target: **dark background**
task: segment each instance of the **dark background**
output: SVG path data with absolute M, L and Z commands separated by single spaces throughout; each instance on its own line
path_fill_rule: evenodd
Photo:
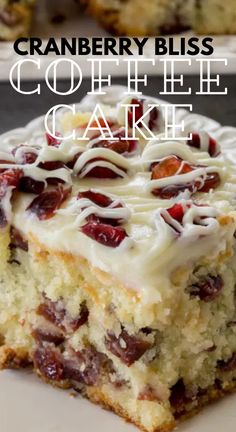
M 22 95 L 16 92 L 8 82 L 4 83 L 0 83 L 0 133 L 4 132 L 11 129 L 24 126 L 27 122 L 40 115 L 45 114 L 53 106 L 61 103 L 68 104 L 78 102 L 90 89 L 90 79 L 84 79 L 80 88 L 75 94 L 68 96 L 60 96 L 56 95 L 49 90 L 44 82 L 41 85 L 41 95 Z M 172 103 L 185 103 L 193 105 L 193 112 L 203 114 L 216 120 L 225 125 L 236 126 L 236 80 L 234 75 L 221 76 L 221 88 L 228 87 L 228 95 L 207 96 L 199 95 L 194 95 L 199 88 L 199 80 L 197 76 L 185 76 L 185 85 L 192 88 L 192 96 L 177 96 L 179 95 L 161 97 Z M 157 98 L 163 86 L 163 77 L 148 77 L 148 87 L 144 88 L 143 92 Z M 112 83 L 126 85 L 125 79 L 119 78 L 112 78 Z M 69 88 L 68 82 L 62 79 L 59 84 L 61 90 Z M 28 82 L 24 84 L 24 90 L 32 90 L 36 85 Z

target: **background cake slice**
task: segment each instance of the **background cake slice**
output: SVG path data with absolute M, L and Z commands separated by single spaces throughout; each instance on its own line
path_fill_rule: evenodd
M 141 0 L 129 0 L 125 2 L 121 0 L 116 1 L 112 0 L 97 0 L 93 1 L 87 0 L 82 0 L 89 12 L 101 22 L 108 31 L 116 35 L 130 35 L 139 36 L 177 33 L 190 28 L 193 11 L 193 1 L 171 0 L 148 0 L 144 2 Z
M 16 1 L 0 0 L 0 40 L 13 40 L 13 41 L 19 37 L 26 36 L 29 34 L 30 27 L 31 27 L 33 11 L 35 0 L 24 0 Z
M 221 0 L 201 0 L 196 3 L 196 13 L 194 23 L 194 28 L 197 33 L 204 34 L 236 34 L 236 0 L 230 0 L 223 4 Z

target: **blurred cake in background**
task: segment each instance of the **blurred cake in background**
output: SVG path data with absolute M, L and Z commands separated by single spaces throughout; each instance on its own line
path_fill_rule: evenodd
M 24 36 L 28 34 L 30 30 L 35 0 L 0 0 L 0 40 L 14 40 L 19 37 Z
M 115 35 L 143 36 L 148 35 L 161 35 L 179 33 L 187 29 L 192 29 L 199 34 L 236 34 L 236 0 L 230 0 L 223 2 L 220 0 L 122 0 L 81 0 L 89 12 L 110 32 Z
M 236 34 L 236 0 L 227 0 L 223 3 L 222 0 L 198 0 L 196 3 L 196 8 L 194 26 L 197 33 L 202 34 Z
M 213 34 L 217 35 L 236 34 L 236 0 L 229 0 L 224 3 L 220 0 L 49 0 L 0 0 L 0 40 L 14 40 L 21 36 L 36 36 L 46 38 L 50 36 L 59 37 L 84 36 L 80 26 L 83 19 L 87 23 L 84 11 L 91 16 L 105 29 L 111 34 L 117 36 L 152 36 L 178 34 L 186 30 L 192 30 L 197 34 Z M 91 30 L 90 36 L 97 36 L 95 25 L 87 24 Z
M 192 0 L 137 0 L 81 0 L 87 8 L 88 12 L 95 16 L 106 29 L 113 34 L 118 35 L 133 35 L 138 36 L 180 33 L 182 31 L 190 28 L 193 18 L 192 12 L 194 7 L 194 1 Z

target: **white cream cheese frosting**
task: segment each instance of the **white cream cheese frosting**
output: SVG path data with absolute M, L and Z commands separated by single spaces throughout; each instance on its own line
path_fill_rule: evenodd
M 53 217 L 47 220 L 40 220 L 27 208 L 36 195 L 18 193 L 14 201 L 13 213 L 9 206 L 9 196 L 5 196 L 2 201 L 8 219 L 26 238 L 33 234 L 44 247 L 86 257 L 93 266 L 107 272 L 123 283 L 126 287 L 139 293 L 145 301 L 161 301 L 164 287 L 167 292 L 170 272 L 181 266 L 196 261 L 202 257 L 211 254 L 212 259 L 225 249 L 233 234 L 232 229 L 220 226 L 217 217 L 236 211 L 236 134 L 234 128 L 223 128 L 215 122 L 204 117 L 188 113 L 182 109 L 177 112 L 177 118 L 185 120 L 185 132 L 202 131 L 209 132 L 218 142 L 222 150 L 219 156 L 211 158 L 207 150 L 207 140 L 203 141 L 200 150 L 189 146 L 183 141 L 168 142 L 163 140 L 161 130 L 157 141 L 149 141 L 141 140 L 134 153 L 122 155 L 106 148 L 92 148 L 91 142 L 62 141 L 59 147 L 48 146 L 45 136 L 43 117 L 33 121 L 25 128 L 15 130 L 1 136 L 0 149 L 0 169 L 12 168 L 13 158 L 16 162 L 14 168 L 24 169 L 24 175 L 43 182 L 49 178 L 60 178 L 67 187 L 73 186 L 71 195 Z M 122 219 L 122 226 L 128 234 L 117 248 L 106 247 L 84 234 L 80 229 L 91 214 L 110 219 Z M 203 183 L 210 173 L 218 173 L 221 179 L 219 187 L 207 193 L 196 192 L 192 193 L 187 189 L 171 199 L 162 199 L 152 193 L 153 189 L 194 182 Z M 119 117 L 120 103 L 123 98 L 124 88 L 115 87 L 105 90 L 107 94 L 100 97 L 86 97 L 78 106 L 78 119 L 81 113 L 92 111 L 96 103 L 103 103 L 110 117 L 115 120 Z M 175 155 L 197 168 L 192 171 L 184 174 L 177 172 L 174 176 L 157 179 L 151 179 L 150 165 L 171 155 Z M 89 190 L 107 195 L 111 200 L 111 204 L 107 207 L 102 208 L 87 198 L 77 199 L 78 193 Z M 77 153 L 82 153 L 71 170 L 65 167 L 50 171 L 38 167 L 38 164 L 50 161 L 61 161 L 68 164 Z M 91 178 L 85 177 L 92 169 L 98 167 L 111 169 L 119 177 L 112 179 Z M 181 223 L 172 219 L 166 209 L 173 207 L 177 202 L 186 210 Z M 21 165 L 21 159 L 26 147 L 28 151 L 38 153 L 34 163 Z M 63 117 L 61 112 L 58 116 L 58 131 L 62 133 Z M 10 152 L 19 145 L 14 157 Z M 77 133 L 83 133 L 78 126 Z

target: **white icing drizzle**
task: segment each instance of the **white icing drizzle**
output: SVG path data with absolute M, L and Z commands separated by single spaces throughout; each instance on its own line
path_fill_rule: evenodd
M 104 218 L 123 220 L 125 224 L 129 219 L 131 215 L 131 211 L 125 205 L 121 200 L 116 199 L 107 207 L 101 207 L 89 199 L 87 198 L 82 198 L 78 199 L 76 198 L 72 198 L 67 208 L 58 211 L 59 214 L 70 214 L 76 216 L 75 222 L 75 226 L 81 226 L 86 220 L 90 215 L 94 215 Z M 98 190 L 92 189 L 93 192 L 102 193 Z M 118 203 L 122 205 L 121 207 L 117 207 Z
M 177 118 L 186 120 L 186 130 L 190 132 L 197 129 L 205 130 L 221 143 L 222 153 L 218 158 L 211 158 L 207 151 L 207 144 L 203 142 L 200 150 L 190 147 L 182 141 L 176 142 L 164 142 L 161 133 L 160 140 L 149 142 L 142 140 L 139 150 L 133 154 L 119 154 L 107 148 L 97 147 L 93 149 L 94 141 L 80 143 L 72 141 L 62 141 L 59 147 L 48 146 L 45 137 L 42 118 L 34 120 L 26 128 L 18 129 L 3 135 L 0 141 L 0 160 L 18 161 L 17 165 L 0 164 L 0 169 L 22 168 L 25 175 L 44 182 L 48 178 L 56 177 L 73 186 L 72 195 L 54 217 L 42 222 L 26 211 L 33 198 L 31 194 L 17 194 L 14 204 L 13 215 L 8 214 L 11 209 L 7 204 L 11 193 L 10 188 L 1 203 L 6 209 L 7 217 L 11 217 L 12 222 L 26 237 L 33 233 L 46 247 L 84 256 L 92 265 L 112 274 L 129 287 L 143 293 L 143 301 L 161 301 L 168 292 L 170 273 L 180 265 L 190 265 L 204 255 L 210 254 L 214 258 L 225 246 L 232 236 L 232 230 L 219 224 L 217 216 L 236 211 L 236 169 L 234 163 L 236 159 L 236 134 L 233 128 L 220 128 L 218 124 L 201 116 L 190 114 L 180 109 L 177 113 Z M 92 213 L 102 218 L 121 219 L 128 236 L 117 248 L 107 248 L 83 234 L 79 228 Z M 197 180 L 203 184 L 207 174 L 218 172 L 222 180 L 218 188 L 207 193 L 197 193 L 193 195 L 187 190 L 177 197 L 167 200 L 163 200 L 153 195 L 151 190 L 170 185 L 190 183 Z M 181 169 L 173 176 L 151 181 L 150 165 L 170 155 L 174 155 L 197 167 L 187 174 L 180 174 Z M 115 113 L 125 89 L 109 89 L 106 97 L 86 97 L 79 106 L 82 111 L 93 110 L 96 102 L 111 103 L 112 107 L 107 107 L 107 112 Z M 100 207 L 87 198 L 77 199 L 78 192 L 90 190 L 110 196 L 113 202 L 107 207 Z M 40 162 L 59 161 L 67 164 L 79 153 L 81 153 L 73 169 L 63 168 L 49 171 L 37 166 Z M 98 166 L 108 168 L 121 177 L 114 179 L 97 179 L 86 177 L 93 168 Z M 173 219 L 166 210 L 180 201 L 186 210 L 181 224 Z M 19 165 L 24 149 L 35 152 L 39 155 L 33 164 Z M 21 144 L 25 146 L 17 150 L 14 159 L 10 151 Z M 63 132 L 60 122 L 63 112 L 58 115 L 58 132 Z M 181 234 L 176 238 L 176 234 L 171 226 Z M 78 128 L 77 132 L 82 135 L 83 131 Z M 122 203 L 122 207 L 116 207 L 117 203 Z M 206 204 L 201 208 L 195 204 Z M 235 159 L 231 156 L 234 149 Z M 186 206 L 191 202 L 191 208 Z

